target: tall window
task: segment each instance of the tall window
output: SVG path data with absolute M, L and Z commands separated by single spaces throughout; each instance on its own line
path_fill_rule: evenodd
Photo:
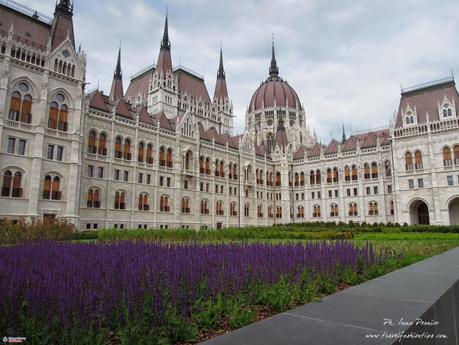
M 378 170 L 377 163 L 375 162 L 373 162 L 371 166 L 371 178 L 374 179 L 378 178 Z
M 1 195 L 7 197 L 14 197 L 18 198 L 22 197 L 23 191 L 21 187 L 22 181 L 22 173 L 18 171 L 16 171 L 13 176 L 13 174 L 10 170 L 6 170 L 3 177 L 3 182 Z
M 319 185 L 321 184 L 321 171 L 318 169 L 316 172 L 316 184 Z
M 152 144 L 148 144 L 147 146 L 146 155 L 146 163 L 149 164 L 153 164 L 153 148 Z
M 276 180 L 275 185 L 277 186 L 281 186 L 281 174 L 282 173 L 278 172 L 276 174 Z
M 365 163 L 364 166 L 364 179 L 370 179 L 370 167 L 368 163 Z
M 330 205 L 330 216 L 333 217 L 338 217 L 339 214 L 338 209 L 338 205 L 334 203 Z
M 51 175 L 46 175 L 44 180 L 43 187 L 43 199 L 50 200 L 61 200 L 62 197 L 60 189 L 60 178 L 57 176 L 52 177 Z
M 203 174 L 205 173 L 205 160 L 204 156 L 201 156 L 199 159 L 199 163 L 200 173 Z
M 250 207 L 248 203 L 247 202 L 244 206 L 244 215 L 245 217 L 249 217 L 250 215 Z
M 356 165 L 352 165 L 351 170 L 351 177 L 352 181 L 356 181 L 358 178 L 357 168 Z
M 347 182 L 351 180 L 351 172 L 349 166 L 345 166 L 344 173 L 346 183 Z
M 216 215 L 222 215 L 220 216 L 224 215 L 223 202 L 221 201 L 217 201 L 216 204 Z
M 236 202 L 231 202 L 230 205 L 230 216 L 237 216 L 237 206 Z
M 455 165 L 459 165 L 459 145 L 455 145 L 453 149 L 454 149 L 454 163 Z
M 349 204 L 349 208 L 348 215 L 351 216 L 357 216 L 358 214 L 357 204 L 353 202 L 352 202 L 350 203 Z
M 268 209 L 268 218 L 272 218 L 274 217 L 273 206 L 269 206 Z
M 146 193 L 141 193 L 139 194 L 138 205 L 138 209 L 141 211 L 148 211 L 149 209 L 148 194 Z
M 281 206 L 277 206 L 276 209 L 276 218 L 282 218 L 282 208 Z
M 186 214 L 190 213 L 190 199 L 186 197 L 182 198 L 182 213 L 188 213 Z
M 392 176 L 391 165 L 391 164 L 387 159 L 384 164 L 385 174 L 386 177 L 390 177 Z
M 58 93 L 54 98 L 50 105 L 49 112 L 48 124 L 48 128 L 54 129 L 58 129 L 62 131 L 68 131 L 68 107 L 65 103 L 66 101 L 65 97 L 62 93 Z
M 258 205 L 257 208 L 257 217 L 259 218 L 263 218 L 264 214 L 263 216 L 263 207 L 262 205 Z
M 115 140 L 115 158 L 121 159 L 123 157 L 122 146 L 122 141 L 121 137 L 117 136 Z
M 411 152 L 406 152 L 405 155 L 405 166 L 407 171 L 413 170 L 413 158 Z
M 210 159 L 211 158 L 207 157 L 205 163 L 205 172 L 208 176 L 209 175 L 211 174 L 210 163 Z
M 376 201 L 371 201 L 369 204 L 369 215 L 378 215 L 378 205 Z
M 315 174 L 313 170 L 311 170 L 310 173 L 310 185 L 314 185 L 315 183 Z
M 89 133 L 88 138 L 88 153 L 95 154 L 97 153 L 96 138 L 96 132 L 93 130 L 92 129 Z
M 206 199 L 202 199 L 204 200 L 201 200 L 201 213 L 202 215 L 206 215 L 209 214 L 208 201 Z
M 320 205 L 313 205 L 313 217 L 316 218 L 321 216 Z
M 415 169 L 418 170 L 423 169 L 423 164 L 422 155 L 421 151 L 417 150 L 416 152 L 415 150 Z
M 337 167 L 333 168 L 333 182 L 335 183 L 339 181 L 338 169 L 336 168 Z
M 99 136 L 98 154 L 104 156 L 108 155 L 107 154 L 107 135 L 104 133 L 100 133 Z
M 297 218 L 304 218 L 304 207 L 302 206 L 298 206 L 297 210 L 298 208 Z
M 299 186 L 299 173 L 297 172 L 295 173 L 294 182 L 295 186 Z
M 300 175 L 300 186 L 304 186 L 305 184 L 305 176 L 304 172 L 301 172 Z
M 90 208 L 100 208 L 101 204 L 100 199 L 100 191 L 96 188 L 91 188 L 88 190 L 87 203 L 87 207 Z
M 30 89 L 29 85 L 21 81 L 17 87 L 17 91 L 13 92 L 11 97 L 9 114 L 8 118 L 11 120 L 18 121 L 26 123 L 31 123 L 32 117 L 31 111 L 32 105 L 32 96 L 28 93 Z
M 185 169 L 187 170 L 191 170 L 192 166 L 192 150 L 191 152 L 190 150 L 186 152 L 185 157 Z
M 220 177 L 225 177 L 224 163 L 223 159 L 221 162 L 220 160 L 219 173 Z
M 166 166 L 165 147 L 161 147 L 159 153 L 159 160 L 160 166 Z
M 163 212 L 168 212 L 170 211 L 169 202 L 169 197 L 166 195 L 162 195 L 160 198 L 160 211 Z
M 123 210 L 126 208 L 125 201 L 125 193 L 122 191 L 116 191 L 115 196 L 114 208 Z
M 237 180 L 238 179 L 237 168 L 237 164 L 234 164 L 233 167 L 233 179 Z
M 173 167 L 173 163 L 172 150 L 170 147 L 167 151 L 166 162 L 167 167 L 171 168 Z
M 138 146 L 138 162 L 144 162 L 145 150 L 145 146 L 143 142 L 140 142 Z
M 333 177 L 332 171 L 331 168 L 327 168 L 327 183 L 332 183 Z
M 442 151 L 443 155 L 443 160 L 444 166 L 451 166 L 452 164 L 452 160 L 451 149 L 448 147 L 444 147 Z
M 131 143 L 129 139 L 125 139 L 123 153 L 123 158 L 126 160 L 131 160 Z

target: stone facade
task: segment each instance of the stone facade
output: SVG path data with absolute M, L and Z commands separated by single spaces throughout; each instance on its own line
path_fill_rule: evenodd
M 0 30 L 0 172 L 3 177 L 0 218 L 33 218 L 54 217 L 68 219 L 83 229 L 108 228 L 216 228 L 233 226 L 285 224 L 311 221 L 459 224 L 459 125 L 455 106 L 459 100 L 454 80 L 450 78 L 402 91 L 399 110 L 387 128 L 343 137 L 323 146 L 309 130 L 304 106 L 293 88 L 280 77 L 273 45 L 269 76 L 254 93 L 246 112 L 246 127 L 243 135 L 232 135 L 234 113 L 226 83 L 221 51 L 214 96 L 210 97 L 202 77 L 183 66 L 173 67 L 167 17 L 157 63 L 132 77 L 128 89 L 123 93 L 120 51 L 109 95 L 97 90 L 83 96 L 85 76 L 85 55 L 74 47 L 71 4 L 61 0 L 52 19 L 1 3 L 2 18 L 9 18 L 9 32 Z

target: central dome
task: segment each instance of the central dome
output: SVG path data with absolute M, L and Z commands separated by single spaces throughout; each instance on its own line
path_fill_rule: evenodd
M 249 107 L 249 112 L 257 111 L 264 108 L 279 107 L 297 108 L 301 111 L 301 103 L 296 92 L 287 82 L 280 78 L 274 51 L 274 44 L 272 47 L 272 58 L 269 70 L 269 76 L 257 89 L 252 96 Z

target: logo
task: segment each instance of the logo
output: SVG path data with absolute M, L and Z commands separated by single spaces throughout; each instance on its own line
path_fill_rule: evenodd
M 6 336 L 2 339 L 4 343 L 21 343 L 27 339 L 24 337 L 6 337 Z

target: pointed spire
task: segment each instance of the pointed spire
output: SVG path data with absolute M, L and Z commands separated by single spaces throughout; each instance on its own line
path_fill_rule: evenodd
M 170 50 L 170 43 L 168 33 L 168 15 L 166 11 L 166 16 L 165 20 L 163 36 L 161 43 L 161 49 L 165 48 L 166 49 Z
M 220 55 L 219 66 L 214 94 L 214 99 L 218 100 L 217 101 L 221 100 L 228 99 L 228 94 L 223 63 L 222 46 L 220 49 Z
M 225 78 L 225 74 L 223 64 L 222 47 L 220 49 L 220 54 L 219 67 L 217 77 L 218 78 L 220 77 Z
M 122 98 L 124 93 L 123 92 L 122 74 L 121 67 L 121 45 L 119 48 L 116 66 L 112 83 L 109 98 L 112 102 Z
M 344 123 L 342 126 L 342 143 L 343 143 L 347 140 L 345 132 Z
M 275 55 L 274 40 L 274 36 L 272 36 L 272 55 L 271 64 L 269 70 L 269 75 L 272 77 L 277 77 L 279 73 L 279 69 L 278 69 L 276 60 Z
M 172 67 L 171 54 L 170 50 L 171 46 L 169 39 L 168 30 L 168 15 L 166 11 L 166 15 L 165 22 L 163 36 L 160 47 L 160 50 L 157 63 L 156 70 L 159 74 L 164 76 L 168 73 L 172 73 Z
M 52 48 L 53 50 L 66 39 L 69 38 L 73 47 L 75 47 L 73 23 L 72 16 L 73 18 L 73 4 L 68 0 L 61 0 L 56 4 L 53 21 L 51 27 L 51 32 Z

